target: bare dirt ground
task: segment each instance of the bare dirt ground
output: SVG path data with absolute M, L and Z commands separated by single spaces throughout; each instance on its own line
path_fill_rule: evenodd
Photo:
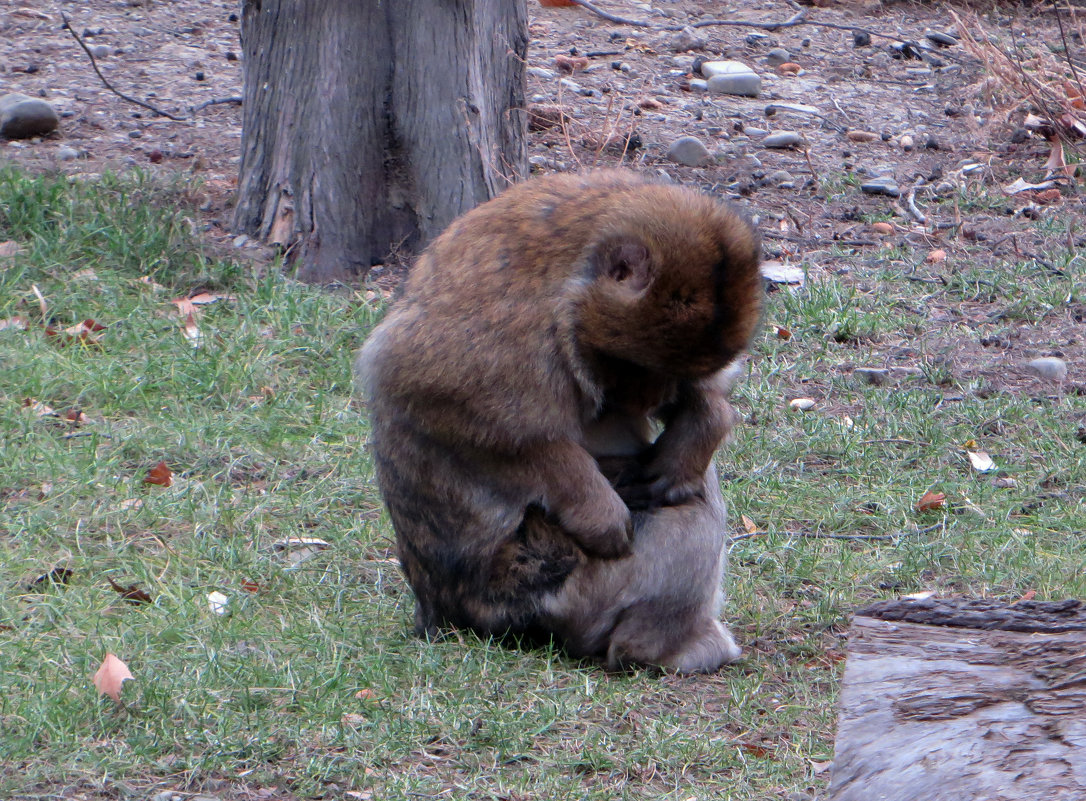
M 952 272 L 994 269 L 1008 260 L 1031 260 L 1039 271 L 1059 271 L 1082 243 L 1083 203 L 1075 182 L 1058 193 L 1005 194 L 999 189 L 1019 177 L 1039 181 L 1051 146 L 1042 137 L 1019 130 L 1030 103 L 994 86 L 984 64 L 957 45 L 932 48 L 926 60 L 894 58 L 890 48 L 904 39 L 922 43 L 926 32 L 955 30 L 949 7 L 864 0 L 805 9 L 809 24 L 768 31 L 738 26 L 699 27 L 691 44 L 660 28 L 717 18 L 779 23 L 792 17 L 796 8 L 776 1 L 736 6 L 703 0 L 609 1 L 600 5 L 615 14 L 651 22 L 654 29 L 614 23 L 582 8 L 543 8 L 532 2 L 529 96 L 534 104 L 563 107 L 568 122 L 530 133 L 533 170 L 573 169 L 626 163 L 736 198 L 757 216 L 769 257 L 804 265 L 811 277 L 830 274 L 865 291 L 857 266 L 903 269 L 909 280 L 945 285 Z M 0 159 L 33 168 L 86 174 L 135 167 L 154 172 L 192 174 L 201 190 L 208 238 L 230 244 L 230 205 L 238 164 L 242 112 L 236 103 L 201 104 L 240 96 L 242 77 L 236 3 L 189 0 L 69 2 L 12 0 L 0 12 L 0 93 L 15 91 L 46 98 L 64 115 L 59 131 L 41 141 L 0 142 Z M 959 377 L 1029 388 L 1036 380 L 992 365 L 1054 354 L 1071 364 L 1071 390 L 1081 381 L 1083 301 L 1073 298 L 1042 321 L 1007 329 L 999 308 L 978 291 L 973 302 L 932 301 L 936 307 L 916 311 L 948 329 L 964 324 L 978 333 L 964 338 L 935 330 L 926 336 L 926 351 L 950 351 Z M 747 98 L 694 91 L 695 58 L 738 58 L 762 75 L 761 96 Z M 981 15 L 985 28 L 1033 45 L 1062 42 L 1052 13 L 1006 4 Z M 62 24 L 64 13 L 92 49 L 100 46 L 99 68 L 117 89 L 188 120 L 175 122 L 118 98 L 97 78 L 86 55 Z M 680 135 L 696 136 L 717 158 L 709 167 L 684 167 L 667 160 L 668 145 Z M 902 198 L 864 194 L 857 185 L 877 173 L 893 175 Z M 807 148 L 766 149 L 760 141 L 772 129 L 799 133 Z M 886 366 L 915 357 L 916 342 L 883 342 Z M 819 113 L 765 112 L 780 102 L 813 106 Z M 784 47 L 795 67 L 776 68 L 766 54 Z M 907 206 L 909 189 L 917 186 L 916 208 L 927 216 L 923 226 Z M 857 46 L 852 27 L 872 32 L 870 45 Z M 872 142 L 852 141 L 850 129 L 878 134 Z M 639 146 L 622 155 L 619 144 L 631 133 Z M 947 262 L 924 262 L 931 250 L 945 250 Z M 892 224 L 888 235 L 871 228 L 878 219 Z M 978 289 L 998 281 L 998 274 L 979 278 Z M 1067 41 L 1082 51 L 1082 39 L 1074 31 Z

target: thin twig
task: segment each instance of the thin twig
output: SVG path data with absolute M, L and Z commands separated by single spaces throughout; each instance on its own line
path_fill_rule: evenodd
M 586 0 L 574 0 L 572 1 L 608 21 L 620 24 L 632 25 L 632 26 L 653 28 L 657 26 L 650 22 L 621 17 L 611 14 L 599 8 Z
M 915 204 L 915 196 L 917 189 L 925 186 L 925 182 L 922 178 L 908 190 L 906 197 L 906 206 L 911 215 L 922 225 L 926 224 L 926 217 Z
M 68 30 L 87 55 L 95 72 L 103 84 L 116 95 L 127 101 L 147 109 L 157 114 L 178 122 L 189 121 L 187 117 L 179 117 L 148 103 L 123 93 L 118 90 L 104 77 L 97 64 L 94 56 L 84 42 L 71 25 L 67 14 L 62 11 L 61 15 L 64 22 L 64 28 Z
M 836 534 L 820 532 L 788 531 L 775 532 L 776 536 L 807 539 L 823 539 L 853 541 L 891 541 L 910 536 L 913 537 L 927 534 L 945 527 L 945 521 L 920 529 L 914 532 L 907 532 L 903 531 L 892 534 Z M 729 548 L 741 540 L 770 535 L 769 531 L 756 531 L 733 535 L 731 535 Z
M 209 106 L 221 104 L 234 104 L 241 105 L 244 99 L 240 96 L 232 96 L 230 97 L 208 100 L 192 108 L 193 113 L 198 112 Z

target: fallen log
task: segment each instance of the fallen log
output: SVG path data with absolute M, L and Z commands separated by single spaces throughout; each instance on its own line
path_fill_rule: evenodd
M 972 599 L 924 599 L 880 602 L 857 612 L 852 625 L 840 703 L 839 725 L 827 801 L 1083 801 L 1086 797 L 1086 605 L 1079 601 L 1002 603 Z

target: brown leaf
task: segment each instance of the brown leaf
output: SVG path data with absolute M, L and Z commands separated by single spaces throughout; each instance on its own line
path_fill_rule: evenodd
M 938 264 L 946 261 L 947 257 L 946 251 L 941 249 L 937 249 L 929 252 L 926 258 L 926 262 L 930 264 Z
M 850 141 L 857 142 L 871 142 L 881 139 L 880 134 L 873 132 L 861 130 L 850 130 L 846 132 L 846 136 Z
M 134 584 L 126 587 L 115 582 L 112 578 L 107 576 L 107 580 L 113 590 L 119 594 L 123 599 L 134 604 L 149 603 L 153 602 L 151 596 Z
M 18 316 L 14 316 L 9 318 L 0 319 L 0 331 L 9 328 L 16 328 L 22 330 L 28 330 L 28 323 L 25 318 Z
M 12 240 L 8 240 L 6 241 L 0 242 L 0 258 L 6 258 L 18 255 L 24 252 L 24 249 L 21 244 Z
M 776 336 L 780 339 L 786 341 L 790 340 L 792 336 L 792 332 L 788 328 L 777 326 L 776 329 Z
M 183 333 L 190 343 L 194 348 L 199 347 L 202 341 L 202 335 L 195 321 L 193 312 L 189 312 L 186 318 L 183 328 Z
M 1033 600 L 1037 594 L 1035 590 L 1030 590 L 1023 594 L 1019 601 L 1026 601 Z
M 894 233 L 894 226 L 890 223 L 883 221 L 871 224 L 872 231 L 883 236 Z
M 93 683 L 100 695 L 107 695 L 116 702 L 120 703 L 120 697 L 123 681 L 135 679 L 127 665 L 112 653 L 107 653 L 101 665 L 93 677 Z
M 577 70 L 585 69 L 589 65 L 589 61 L 587 57 L 572 57 L 559 54 L 554 59 L 555 66 L 558 71 L 566 74 L 570 74 Z
M 46 589 L 51 586 L 66 585 L 69 581 L 73 574 L 72 570 L 63 566 L 58 566 L 53 568 L 48 572 L 38 576 L 34 579 L 27 583 L 27 588 L 33 590 Z
M 168 487 L 172 485 L 173 481 L 173 474 L 164 461 L 161 461 L 150 469 L 144 480 L 144 484 L 150 484 Z
M 799 64 L 792 62 L 786 62 L 777 66 L 778 73 L 785 75 L 796 75 L 802 72 L 802 68 Z
M 922 512 L 929 511 L 941 508 L 945 505 L 946 496 L 944 493 L 940 493 L 928 490 L 916 504 L 917 511 Z

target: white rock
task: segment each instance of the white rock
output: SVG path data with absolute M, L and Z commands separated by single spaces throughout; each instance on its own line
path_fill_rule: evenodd
M 673 141 L 668 149 L 668 156 L 670 160 L 679 164 L 692 167 L 702 166 L 710 162 L 712 158 L 708 150 L 695 136 L 683 136 Z
M 726 75 L 754 73 L 753 69 L 742 62 L 733 60 L 726 60 L 722 61 L 711 61 L 703 62 L 701 66 L 701 73 L 706 79 L 710 79 L 715 76 L 720 75 Z
M 1056 357 L 1043 357 L 1032 360 L 1026 365 L 1026 369 L 1040 378 L 1055 382 L 1062 382 L 1067 378 L 1068 369 L 1065 361 Z
M 812 409 L 816 404 L 815 400 L 808 398 L 796 398 L 789 401 L 789 406 L 792 411 L 806 411 Z

